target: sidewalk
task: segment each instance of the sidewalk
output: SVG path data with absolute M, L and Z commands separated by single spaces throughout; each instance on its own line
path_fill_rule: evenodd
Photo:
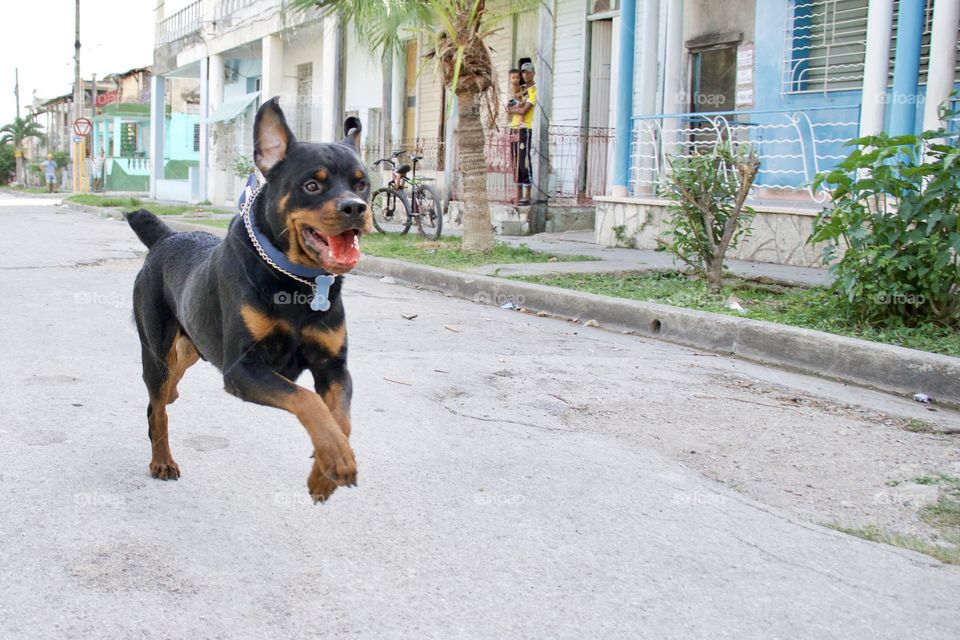
M 593 242 L 593 230 L 583 230 L 557 233 L 543 233 L 524 237 L 506 236 L 497 238 L 514 246 L 525 245 L 534 250 L 560 255 L 586 255 L 599 259 L 591 262 L 566 262 L 486 265 L 465 270 L 476 274 L 505 276 L 554 274 L 561 273 L 589 273 L 684 268 L 683 264 L 675 259 L 670 252 L 634 249 L 604 247 Z M 828 270 L 822 269 L 737 260 L 730 259 L 725 262 L 732 273 L 745 278 L 766 278 L 778 282 L 811 286 L 827 284 L 830 280 Z

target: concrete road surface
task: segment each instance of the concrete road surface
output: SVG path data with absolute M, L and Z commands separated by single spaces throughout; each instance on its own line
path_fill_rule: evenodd
M 651 416 L 619 409 L 640 395 L 651 408 L 668 406 L 676 390 L 693 385 L 708 389 L 712 375 L 726 370 L 797 385 L 817 383 L 721 358 L 693 358 L 687 349 L 464 302 L 360 277 L 349 277 L 346 288 L 355 394 L 353 443 L 360 469 L 359 488 L 338 490 L 327 505 L 313 506 L 304 487 L 310 467 L 308 438 L 292 415 L 240 402 L 224 392 L 217 371 L 203 362 L 187 373 L 170 413 L 171 445 L 183 475 L 177 483 L 148 477 L 149 448 L 137 337 L 131 321 L 130 292 L 143 250 L 125 224 L 6 196 L 0 206 L 0 289 L 3 293 L 0 449 L 0 638 L 960 638 L 960 570 L 915 553 L 846 536 L 753 501 L 637 444 L 632 436 Z M 678 408 L 687 420 L 708 422 L 735 412 L 750 421 L 750 407 L 720 399 Z

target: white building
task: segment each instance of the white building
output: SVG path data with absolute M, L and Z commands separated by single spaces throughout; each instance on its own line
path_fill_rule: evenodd
M 176 110 L 185 96 L 169 95 L 173 78 L 192 78 L 198 82 L 200 121 L 198 131 L 200 160 L 185 179 L 164 179 L 162 161 L 151 162 L 150 196 L 160 199 L 213 202 L 220 205 L 234 203 L 244 178 L 240 169 L 252 161 L 252 119 L 261 101 L 277 95 L 294 134 L 302 140 L 329 141 L 339 137 L 345 115 L 358 115 L 364 124 L 364 144 L 377 139 L 382 128 L 380 108 L 382 92 L 381 65 L 360 48 L 349 31 L 340 27 L 335 17 L 322 15 L 316 10 L 297 12 L 282 9 L 277 0 L 160 0 L 156 9 L 156 33 L 151 114 L 152 120 L 151 158 L 165 158 L 164 149 L 178 133 L 155 126 L 164 110 Z M 363 81 L 343 82 L 352 77 Z

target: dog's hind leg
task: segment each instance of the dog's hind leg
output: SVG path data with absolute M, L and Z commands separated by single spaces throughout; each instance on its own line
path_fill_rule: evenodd
M 148 390 L 150 401 L 147 409 L 148 431 L 152 449 L 152 456 L 149 468 L 152 476 L 161 480 L 177 479 L 181 473 L 170 451 L 168 436 L 168 421 L 166 406 L 178 398 L 177 385 L 186 369 L 198 360 L 199 356 L 193 344 L 179 329 L 175 323 L 168 322 L 154 334 L 155 340 L 150 340 L 150 335 L 142 336 L 143 364 L 143 378 Z

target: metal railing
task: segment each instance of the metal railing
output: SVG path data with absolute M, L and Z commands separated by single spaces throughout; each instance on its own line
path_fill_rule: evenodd
M 595 196 L 605 194 L 608 172 L 608 155 L 613 139 L 613 128 L 603 128 L 559 126 L 550 126 L 549 131 L 549 140 L 550 182 L 547 195 L 554 198 L 574 199 L 579 203 L 587 203 Z
M 235 15 L 243 10 L 261 1 L 262 0 L 219 0 L 216 5 L 214 11 L 214 20 L 218 28 L 231 25 L 239 18 L 241 21 L 244 16 Z M 274 4 L 271 9 L 278 9 Z M 244 12 L 248 14 L 251 12 Z
M 155 42 L 155 46 L 167 44 L 189 35 L 200 30 L 202 14 L 202 0 L 198 0 L 158 23 Z
M 399 160 L 397 164 L 410 163 L 409 155 L 414 154 L 422 157 L 417 164 L 417 172 L 428 171 L 432 172 L 443 171 L 445 150 L 445 144 L 443 140 L 438 138 L 418 138 L 410 140 L 397 140 L 390 143 L 389 148 L 384 151 L 378 141 L 368 139 L 366 144 L 361 148 L 361 155 L 366 166 L 371 166 L 378 159 L 387 157 L 396 151 L 404 150 L 408 154 Z
M 855 105 L 786 110 L 666 114 L 635 118 L 633 122 L 633 140 L 631 154 L 630 190 L 633 195 L 657 194 L 670 169 L 671 159 L 708 151 L 721 142 L 729 142 L 735 147 L 749 143 L 758 155 L 761 163 L 755 183 L 756 189 L 782 190 L 805 194 L 819 199 L 824 195 L 812 193 L 811 183 L 818 172 L 832 168 L 849 154 L 846 143 L 858 135 L 859 107 Z

